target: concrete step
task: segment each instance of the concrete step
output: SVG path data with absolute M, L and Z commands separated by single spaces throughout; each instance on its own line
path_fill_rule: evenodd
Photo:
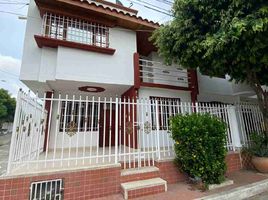
M 164 180 L 160 178 L 154 178 L 150 179 L 135 181 L 123 183 L 121 185 L 121 191 L 123 195 L 125 200 L 153 194 L 155 194 L 168 191 L 167 190 L 167 182 Z
M 137 169 L 129 169 L 121 170 L 121 181 L 122 183 L 134 181 L 150 179 L 159 177 L 160 176 L 159 172 L 159 168 L 152 166 L 150 167 L 144 167 Z

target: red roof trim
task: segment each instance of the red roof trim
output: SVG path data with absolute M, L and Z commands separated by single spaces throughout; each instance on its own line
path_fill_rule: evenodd
M 149 29 L 155 29 L 160 27 L 160 24 L 152 21 L 150 21 L 134 14 L 132 16 L 129 12 L 127 13 L 124 12 L 115 8 L 106 7 L 103 5 L 97 5 L 95 2 L 89 3 L 85 1 L 71 0 L 35 0 L 35 1 L 39 8 L 40 4 L 54 6 L 58 4 L 62 9 L 64 5 L 65 6 L 68 6 L 74 8 L 88 9 L 89 11 L 93 11 L 104 15 L 109 15 L 113 17 L 116 17 L 123 20 L 129 21 L 129 23 L 136 23 L 136 24 L 144 26 Z
M 56 39 L 42 36 L 36 35 L 34 37 L 39 48 L 41 48 L 45 46 L 47 47 L 56 48 L 59 46 L 62 46 L 72 48 L 80 49 L 88 51 L 96 52 L 101 53 L 112 55 L 115 53 L 115 49 L 109 48 L 100 47 L 91 45 L 78 43 L 69 41 Z
M 138 10 L 133 9 L 123 6 L 121 6 L 121 5 L 110 2 L 103 0 L 95 0 L 96 2 L 103 3 L 103 4 L 117 8 L 130 12 L 137 14 L 138 12 Z M 94 3 L 93 1 L 92 3 Z

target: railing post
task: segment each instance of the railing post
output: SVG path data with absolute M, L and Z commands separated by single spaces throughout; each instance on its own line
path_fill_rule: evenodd
M 9 174 L 11 169 L 11 165 L 13 156 L 14 148 L 15 148 L 14 144 L 16 139 L 16 135 L 18 123 L 19 112 L 21 104 L 21 98 L 22 90 L 20 89 L 17 96 L 16 106 L 14 118 L 13 125 L 11 140 L 11 142 L 9 152 L 9 156 L 7 170 L 7 174 Z
M 228 106 L 227 109 L 228 116 L 230 128 L 232 141 L 233 150 L 237 149 L 235 148 L 240 148 L 242 147 L 241 142 L 240 134 L 239 130 L 238 121 L 236 114 L 236 107 L 234 106 Z
M 156 122 L 157 136 L 157 148 L 158 158 L 160 161 L 161 157 L 160 147 L 160 143 L 159 128 L 160 130 L 159 125 L 159 111 L 158 104 L 158 100 L 155 100 L 156 112 Z
M 118 97 L 116 97 L 115 106 L 115 163 L 118 163 L 118 119 L 119 121 L 118 116 L 118 103 L 119 105 Z

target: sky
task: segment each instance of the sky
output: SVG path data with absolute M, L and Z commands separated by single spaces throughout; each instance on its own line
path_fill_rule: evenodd
M 0 0 L 0 63 L 0 88 L 3 88 L 9 91 L 9 92 L 15 98 L 20 87 L 25 91 L 29 90 L 19 79 L 19 75 L 20 69 L 23 50 L 24 36 L 27 19 L 19 19 L 19 16 L 26 16 L 27 12 L 28 6 L 23 4 L 29 3 L 30 0 Z M 170 6 L 162 2 L 166 0 L 134 0 L 138 3 L 131 4 L 131 0 L 121 0 L 124 6 L 133 8 L 139 11 L 138 15 L 156 22 L 163 23 L 169 20 L 170 18 L 169 16 L 152 10 L 145 7 L 139 4 L 146 2 L 147 6 L 151 7 L 150 4 L 152 4 L 158 7 L 166 10 L 170 10 Z M 115 2 L 115 0 L 108 0 L 112 2 Z M 6 12 L 8 12 L 14 13 L 12 14 Z

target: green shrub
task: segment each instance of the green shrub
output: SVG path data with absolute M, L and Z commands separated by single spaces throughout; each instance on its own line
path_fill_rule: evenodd
M 205 114 L 193 113 L 195 114 L 177 115 L 170 119 L 170 126 L 172 133 L 172 137 L 175 142 L 175 148 L 176 158 L 175 160 L 179 165 L 182 171 L 188 174 L 192 178 L 197 179 L 201 179 L 205 185 L 212 184 L 216 184 L 220 183 L 224 181 L 224 175 L 226 171 L 226 167 L 225 158 L 227 152 L 225 147 L 226 143 L 226 126 L 224 122 L 217 118 L 209 114 Z
M 247 149 L 250 154 L 255 156 L 262 157 L 268 157 L 268 138 L 265 133 L 259 133 L 261 134 L 255 133 L 251 133 L 250 136 L 250 143 L 248 148 Z

